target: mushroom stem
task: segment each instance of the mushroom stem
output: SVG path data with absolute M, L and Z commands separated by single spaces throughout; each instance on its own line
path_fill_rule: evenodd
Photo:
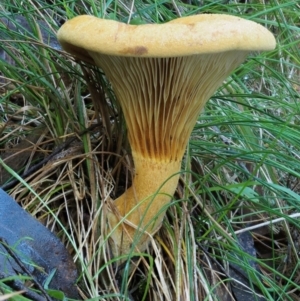
M 144 157 L 134 154 L 135 174 L 133 181 L 132 186 L 128 189 L 118 198 L 114 201 L 110 203 L 110 211 L 107 216 L 110 231 L 115 230 L 111 233 L 112 241 L 111 245 L 113 254 L 115 255 L 128 253 L 134 241 L 139 240 L 135 243 L 139 251 L 144 251 L 150 234 L 154 234 L 160 227 L 168 205 L 174 193 L 177 186 L 179 176 L 178 172 L 180 169 L 180 161 L 163 162 Z

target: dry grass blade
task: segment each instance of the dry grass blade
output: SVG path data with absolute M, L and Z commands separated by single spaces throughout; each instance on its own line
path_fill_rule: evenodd
M 23 293 L 25 292 L 23 291 L 17 291 L 15 292 L 3 295 L 1 296 L 0 294 L 0 301 L 4 301 L 9 300 L 9 299 L 22 294 Z

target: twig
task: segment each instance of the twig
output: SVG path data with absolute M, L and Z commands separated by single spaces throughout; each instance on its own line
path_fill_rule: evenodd
M 286 220 L 286 217 L 281 217 L 279 218 L 273 219 L 262 223 L 250 226 L 243 229 L 238 230 L 234 232 L 236 235 L 244 232 L 249 231 L 266 226 L 280 222 L 281 222 Z M 300 217 L 300 212 L 288 215 L 289 218 L 296 218 Z M 230 235 L 231 235 L 231 233 L 227 233 Z

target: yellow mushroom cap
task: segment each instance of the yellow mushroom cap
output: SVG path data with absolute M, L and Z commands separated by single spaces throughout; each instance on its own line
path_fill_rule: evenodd
M 85 15 L 76 17 L 65 23 L 58 31 L 58 39 L 65 50 L 82 59 L 90 60 L 88 53 L 90 51 L 109 55 L 122 56 L 151 57 L 167 57 L 186 56 L 196 54 L 207 54 L 234 50 L 243 51 L 241 50 L 250 51 L 270 50 L 274 48 L 276 43 L 273 35 L 264 27 L 254 22 L 237 17 L 228 15 L 210 14 L 204 14 L 176 19 L 167 23 L 161 24 L 130 25 L 111 20 L 101 19 L 93 16 Z

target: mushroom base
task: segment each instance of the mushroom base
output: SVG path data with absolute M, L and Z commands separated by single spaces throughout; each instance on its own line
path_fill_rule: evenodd
M 143 252 L 147 246 L 152 236 L 160 227 L 169 203 L 176 189 L 179 177 L 180 165 L 180 161 L 170 162 L 141 157 L 134 155 L 135 169 L 136 170 L 132 186 L 122 195 L 116 200 L 111 202 L 107 216 L 111 250 L 114 256 L 125 254 L 130 254 L 130 252 Z

